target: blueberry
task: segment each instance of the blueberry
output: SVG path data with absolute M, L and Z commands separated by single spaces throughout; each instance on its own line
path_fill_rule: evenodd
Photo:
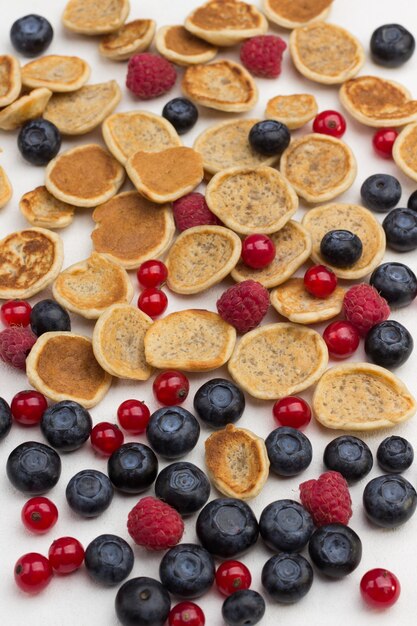
M 343 475 L 345 479 L 352 482 L 357 481 L 365 476 L 371 471 L 373 464 L 373 458 L 372 453 L 367 444 L 357 437 L 348 435 L 342 435 L 332 440 L 325 448 L 323 458 L 324 463 L 327 469 L 336 471 Z
M 322 239 L 320 245 L 320 252 L 323 258 L 329 263 L 337 267 L 348 267 L 354 264 L 360 259 L 363 249 L 362 242 L 358 236 L 350 231 L 346 230 L 333 230 L 326 233 Z
M 39 336 L 46 332 L 61 331 L 71 331 L 71 322 L 68 312 L 60 305 L 55 301 L 51 299 L 45 299 L 36 303 L 32 309 L 30 316 L 30 324 L 32 331 L 35 335 Z
M 410 59 L 415 49 L 415 40 L 412 34 L 402 26 L 398 24 L 386 24 L 379 27 L 373 32 L 370 43 L 371 53 L 373 61 L 378 64 L 387 67 L 398 67 Z
M 291 137 L 288 127 L 284 124 L 278 121 L 272 120 L 264 120 L 255 124 L 251 129 L 249 133 L 249 142 L 253 150 L 267 156 L 280 155 L 289 145 Z
M 398 208 L 391 211 L 385 218 L 382 224 L 386 235 L 387 245 L 394 250 L 401 252 L 413 250 L 417 247 L 417 213 L 410 209 Z
M 309 554 L 314 564 L 320 572 L 329 577 L 334 578 L 341 578 L 353 572 L 360 563 L 362 555 L 362 544 L 358 535 L 350 527 L 337 523 L 323 526 L 315 531 L 312 536 L 309 543 Z
M 66 499 L 71 509 L 82 517 L 90 518 L 98 516 L 110 506 L 113 496 L 113 488 L 108 476 L 101 472 L 93 469 L 87 469 L 79 472 L 72 477 L 69 482 L 66 489 Z
M 164 107 L 161 115 L 172 124 L 179 135 L 183 134 L 190 130 L 196 123 L 198 118 L 198 111 L 195 105 L 188 99 L 182 97 L 178 97 L 169 101 Z
M 44 493 L 53 488 L 57 483 L 60 477 L 61 471 L 61 461 L 57 452 L 52 448 L 42 443 L 31 441 L 27 441 L 16 447 L 10 454 L 7 460 L 6 469 L 8 478 L 15 488 L 25 493 L 33 495 L 39 495 Z
M 30 14 L 16 20 L 11 27 L 10 34 L 11 42 L 16 50 L 26 57 L 34 57 L 44 52 L 49 46 L 53 37 L 53 28 L 47 19 L 39 15 L 34 14 Z
M 279 427 L 270 433 L 265 441 L 267 452 L 270 462 L 272 471 L 281 476 L 294 476 L 305 470 L 310 464 L 312 460 L 312 447 L 310 441 L 303 433 L 296 429 L 289 427 Z
M 412 210 L 417 211 L 417 190 L 415 190 L 410 196 L 407 203 L 407 208 L 411 209 Z
M 209 552 L 204 548 L 196 544 L 186 543 L 182 543 L 168 550 L 160 562 L 159 575 L 162 583 L 167 590 L 172 594 L 182 598 L 190 599 L 199 597 L 209 590 L 213 583 L 215 576 L 215 563 L 213 558 Z
M 7 402 L 2 398 L 0 398 L 0 440 L 4 438 L 8 435 L 12 425 L 12 417 L 11 410 Z
M 295 501 L 288 499 L 283 499 L 271 503 L 262 511 L 259 523 L 259 528 L 261 537 L 268 547 L 275 551 L 284 552 L 296 552 L 304 548 L 307 544 L 315 528 L 311 516 L 302 505 Z
M 265 614 L 265 602 L 262 596 L 256 591 L 249 589 L 243 589 L 235 592 L 225 599 L 222 608 L 222 616 L 227 626 L 252 626 L 259 623 Z
M 112 586 L 119 583 L 127 577 L 132 570 L 134 562 L 134 557 L 133 550 L 126 541 L 117 535 L 109 534 L 104 534 L 95 538 L 87 547 L 85 553 L 85 566 L 88 573 L 93 580 L 99 584 Z
M 288 554 L 284 552 L 278 555 L 271 557 L 265 564 L 262 570 L 262 584 L 272 599 L 279 603 L 290 604 L 294 603 L 300 600 L 307 594 L 311 587 L 313 582 L 313 570 L 310 564 L 304 557 L 299 554 Z
M 32 164 L 41 166 L 45 165 L 58 154 L 61 144 L 61 136 L 57 127 L 50 122 L 41 118 L 37 118 L 26 122 L 22 127 L 18 136 L 18 147 L 24 159 Z
M 46 409 L 42 417 L 40 424 L 41 430 L 50 445 L 59 450 L 67 452 L 75 450 L 79 448 L 88 440 L 93 426 L 91 417 L 88 411 L 78 403 L 73 401 L 65 400 L 58 403 Z
M 401 199 L 402 189 L 399 181 L 393 176 L 385 174 L 376 174 L 367 178 L 363 183 L 360 191 L 363 203 L 368 208 L 378 212 L 385 212 L 395 207 Z
M 393 435 L 384 439 L 380 444 L 377 450 L 377 461 L 382 470 L 388 473 L 400 473 L 408 469 L 414 461 L 414 452 L 411 443 L 402 437 Z
M 193 449 L 197 443 L 200 433 L 200 427 L 196 418 L 187 410 L 179 406 L 167 406 L 159 409 L 152 414 L 147 427 L 146 433 L 150 444 L 157 454 L 172 460 L 182 457 Z
M 244 552 L 257 542 L 259 531 L 257 520 L 251 508 L 243 501 L 231 498 L 219 498 L 211 501 L 201 511 L 196 522 L 196 532 L 201 543 L 209 552 L 221 558 L 231 558 Z
M 109 459 L 107 468 L 109 477 L 113 485 L 120 491 L 131 494 L 135 494 L 143 492 L 154 482 L 158 472 L 158 461 L 156 455 L 150 447 L 144 444 L 138 443 L 125 443 L 113 452 Z
M 413 350 L 413 339 L 410 333 L 403 325 L 393 319 L 376 324 L 367 334 L 365 340 L 365 351 L 368 357 L 376 364 L 386 368 L 393 368 L 398 367 L 407 361 Z
M 389 262 L 378 266 L 373 272 L 370 278 L 370 284 L 387 300 L 388 304 L 399 308 L 406 306 L 412 302 L 417 297 L 417 278 L 412 270 L 407 266 L 401 263 L 395 262 Z
M 366 514 L 371 521 L 377 525 L 386 528 L 393 528 L 402 525 L 410 519 L 416 510 L 417 502 L 417 494 L 413 486 L 404 478 L 397 474 L 387 474 L 375 478 L 366 485 L 363 495 L 363 502 Z
M 159 581 L 148 577 L 139 577 L 128 580 L 120 587 L 117 593 L 115 601 L 115 608 L 118 619 L 123 626 L 164 626 L 168 617 L 171 606 L 171 601 L 168 592 Z
M 218 378 L 214 378 L 203 384 L 197 391 L 194 397 L 194 409 L 202 421 L 215 428 L 222 428 L 228 424 L 237 422 L 242 415 L 245 408 L 245 399 L 244 395 L 237 385 L 226 379 Z
M 176 462 L 164 468 L 158 475 L 155 485 L 155 493 L 157 497 L 176 509 L 182 515 L 189 515 L 194 513 L 200 509 L 208 500 L 210 493 L 210 483 L 207 477 L 202 470 L 192 463 L 186 462 Z

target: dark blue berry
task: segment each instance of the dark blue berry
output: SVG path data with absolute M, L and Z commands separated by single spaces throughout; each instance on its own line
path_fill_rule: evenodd
M 336 267 L 347 267 L 352 265 L 360 259 L 363 249 L 362 242 L 358 236 L 350 231 L 346 230 L 333 230 L 326 233 L 322 239 L 320 245 L 320 252 L 325 261 Z
M 145 491 L 154 482 L 158 472 L 158 461 L 156 455 L 150 447 L 144 444 L 138 443 L 125 443 L 113 452 L 109 459 L 107 468 L 109 477 L 112 483 L 120 492 L 137 494 Z
M 164 107 L 161 115 L 170 122 L 174 127 L 180 136 L 190 130 L 196 123 L 198 118 L 198 111 L 195 105 L 188 99 L 182 97 L 178 97 L 169 101 Z
M 129 544 L 119 536 L 111 534 L 104 534 L 95 538 L 87 547 L 85 553 L 85 566 L 88 573 L 93 580 L 100 584 L 112 586 L 119 583 L 127 577 L 132 570 L 134 562 L 134 556 L 133 551 Z
M 215 428 L 221 428 L 230 423 L 235 423 L 242 415 L 245 408 L 245 399 L 241 390 L 232 382 L 226 379 L 219 378 L 215 378 L 203 384 L 197 391 L 194 397 L 194 408 L 199 417 L 207 424 Z
M 331 441 L 325 448 L 323 458 L 324 463 L 327 469 L 339 472 L 349 481 L 357 481 L 364 477 L 371 471 L 373 464 L 373 458 L 371 450 L 365 442 L 354 436 L 346 435 L 342 435 Z
M 393 528 L 402 525 L 410 519 L 416 510 L 417 502 L 417 494 L 413 486 L 404 478 L 397 474 L 387 474 L 373 479 L 366 486 L 363 495 L 363 502 L 366 514 L 371 521 L 379 526 L 387 528 Z
M 46 332 L 61 331 L 71 331 L 71 322 L 68 312 L 54 300 L 50 299 L 46 299 L 40 301 L 33 306 L 30 316 L 30 324 L 32 331 L 35 335 L 39 336 Z
M 407 208 L 411 209 L 412 210 L 417 211 L 417 190 L 415 190 L 410 196 L 407 203 Z
M 283 499 L 271 503 L 262 511 L 259 522 L 259 528 L 261 537 L 268 547 L 275 551 L 284 552 L 297 552 L 304 548 L 307 544 L 315 528 L 311 516 L 302 505 L 295 501 L 287 499 Z
M 262 120 L 264 121 L 257 122 L 251 129 L 249 133 L 249 142 L 253 150 L 267 156 L 280 155 L 289 145 L 291 137 L 290 132 L 287 126 L 279 121 L 271 120 Z
M 61 144 L 61 136 L 57 127 L 50 122 L 41 118 L 28 121 L 24 124 L 21 129 L 18 136 L 18 147 L 24 159 L 32 164 L 41 166 L 45 165 L 58 154 Z
M 410 59 L 415 49 L 415 40 L 412 34 L 402 26 L 398 24 L 386 24 L 377 28 L 372 35 L 370 45 L 372 57 L 375 63 L 388 67 L 398 67 Z
M 176 462 L 164 468 L 158 475 L 155 485 L 155 493 L 157 497 L 167 503 L 174 508 L 182 515 L 189 515 L 198 511 L 208 500 L 210 493 L 210 483 L 207 477 L 202 470 L 192 463 L 186 462 Z
M 314 564 L 320 572 L 329 577 L 334 578 L 341 578 L 353 572 L 360 563 L 362 555 L 362 544 L 358 535 L 349 527 L 339 523 L 335 523 L 323 526 L 315 531 L 312 536 L 309 543 L 309 554 Z
M 272 599 L 279 603 L 290 604 L 297 602 L 303 598 L 311 588 L 313 581 L 313 570 L 310 564 L 304 557 L 299 554 L 293 554 L 281 553 L 270 558 L 265 564 L 262 570 L 262 584 Z
M 401 199 L 402 189 L 399 180 L 393 176 L 386 174 L 376 174 L 367 178 L 363 183 L 360 191 L 363 203 L 368 208 L 378 212 L 385 212 L 395 207 Z
M 93 426 L 91 417 L 88 411 L 78 403 L 73 401 L 65 400 L 47 408 L 42 417 L 40 424 L 41 430 L 50 445 L 59 450 L 67 452 L 75 450 L 79 448 L 88 440 Z
M 197 443 L 200 433 L 200 427 L 196 418 L 187 410 L 179 406 L 169 406 L 158 409 L 151 415 L 146 432 L 150 444 L 157 454 L 172 460 L 182 457 L 193 449 Z
M 377 461 L 382 470 L 388 473 L 400 473 L 408 469 L 414 461 L 414 452 L 411 443 L 402 437 L 393 435 L 384 439 L 380 444 L 377 450 Z
M 265 602 L 262 596 L 256 591 L 249 589 L 243 589 L 235 592 L 225 599 L 222 608 L 222 616 L 227 626 L 253 626 L 261 621 L 265 613 Z
M 90 518 L 98 516 L 102 513 L 110 506 L 113 496 L 113 488 L 108 476 L 101 472 L 93 469 L 87 469 L 79 472 L 70 479 L 66 489 L 66 499 L 71 509 L 82 517 Z
M 10 407 L 6 401 L 2 398 L 0 398 L 0 440 L 6 437 L 11 429 L 12 423 L 12 416 Z
M 34 57 L 46 51 L 52 41 L 53 35 L 53 28 L 47 19 L 37 14 L 30 14 L 16 20 L 11 27 L 10 34 L 11 42 L 16 50 L 26 57 Z
M 376 364 L 386 368 L 393 368 L 398 367 L 407 361 L 413 350 L 413 338 L 407 329 L 401 324 L 393 320 L 389 320 L 375 324 L 367 334 L 365 340 L 365 351 L 368 357 Z
M 385 218 L 382 224 L 386 235 L 387 245 L 394 250 L 401 252 L 411 251 L 417 248 L 417 213 L 410 209 L 402 208 L 398 208 L 391 211 Z
M 57 452 L 52 448 L 42 443 L 31 441 L 27 441 L 16 447 L 9 455 L 6 466 L 7 475 L 10 481 L 15 488 L 25 493 L 33 495 L 39 495 L 44 493 L 53 488 L 57 483 L 60 477 L 61 471 L 61 460 Z
M 160 562 L 159 575 L 162 583 L 167 590 L 172 594 L 182 598 L 190 599 L 199 597 L 209 590 L 213 583 L 215 576 L 215 563 L 213 558 L 207 550 L 196 544 L 186 543 L 182 543 L 168 550 Z
M 387 301 L 389 305 L 400 308 L 408 305 L 417 297 L 417 278 L 412 270 L 407 266 L 401 263 L 395 262 L 388 262 L 377 267 L 372 274 L 370 278 L 370 283 Z
M 271 432 L 265 441 L 267 452 L 271 466 L 271 470 L 280 476 L 294 476 L 305 470 L 310 464 L 312 460 L 312 447 L 310 441 L 303 433 L 296 429 L 289 427 L 280 427 Z
M 164 626 L 168 617 L 171 606 L 171 600 L 168 592 L 159 581 L 148 577 L 139 577 L 128 580 L 120 587 L 117 593 L 115 601 L 115 608 L 118 619 L 123 626 Z

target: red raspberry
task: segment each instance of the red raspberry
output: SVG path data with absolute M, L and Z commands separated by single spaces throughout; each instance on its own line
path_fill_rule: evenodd
M 19 326 L 12 326 L 0 332 L 0 358 L 5 362 L 19 369 L 24 370 L 26 369 L 26 359 L 32 347 L 36 341 L 37 337 L 27 328 Z
M 184 196 L 173 202 L 172 207 L 176 226 L 179 231 L 183 231 L 191 227 L 209 224 L 213 225 L 217 225 L 221 224 L 220 220 L 212 213 L 207 204 L 204 195 L 198 192 L 194 192 Z
M 300 498 L 303 505 L 311 515 L 316 526 L 321 526 L 332 523 L 339 523 L 347 525 L 352 514 L 351 503 L 351 499 L 347 483 L 345 479 L 339 472 L 331 471 L 327 471 L 320 476 L 318 480 L 312 479 L 300 484 Z
M 281 72 L 281 66 L 282 56 L 287 46 L 285 42 L 280 37 L 273 35 L 261 35 L 249 39 L 243 43 L 240 52 L 240 59 L 244 66 L 254 75 L 266 78 L 275 78 L 279 76 Z
M 362 336 L 365 336 L 374 325 L 387 319 L 390 314 L 390 309 L 387 302 L 378 292 L 375 288 L 367 284 L 360 284 L 352 287 L 345 293 L 343 304 L 344 313 L 347 320 L 351 322 L 357 329 Z
M 252 280 L 246 280 L 227 289 L 217 301 L 217 309 L 220 316 L 227 322 L 236 328 L 237 332 L 244 333 L 258 326 L 266 314 L 269 306 L 269 291 L 256 281 Z
M 184 530 L 184 523 L 179 513 L 174 508 L 154 497 L 148 496 L 141 499 L 129 513 L 127 525 L 128 531 L 133 540 L 139 545 L 143 546 L 149 550 L 164 550 L 172 547 L 179 543 L 182 537 Z
M 176 80 L 176 71 L 172 63 L 160 56 L 149 53 L 142 53 L 132 56 L 129 61 L 127 73 L 126 84 L 128 88 L 134 95 L 143 100 L 151 99 L 167 92 L 172 88 Z

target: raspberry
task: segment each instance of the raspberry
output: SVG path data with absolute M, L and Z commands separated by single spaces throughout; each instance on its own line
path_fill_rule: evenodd
M 12 326 L 0 332 L 0 357 L 4 362 L 24 371 L 26 368 L 26 358 L 28 355 L 37 338 L 31 331 L 30 329 L 18 326 Z
M 240 51 L 240 59 L 244 66 L 254 75 L 266 78 L 275 78 L 279 76 L 281 72 L 281 64 L 283 52 L 287 48 L 286 44 L 280 37 L 273 35 L 264 35 L 251 38 L 244 42 Z
M 365 336 L 372 327 L 388 318 L 390 314 L 390 309 L 386 300 L 378 292 L 375 288 L 367 284 L 360 284 L 352 287 L 345 293 L 343 304 L 344 313 L 347 320 L 351 322 L 357 329 L 362 336 Z
M 246 280 L 227 289 L 217 301 L 217 308 L 218 312 L 223 319 L 230 324 L 235 327 L 238 332 L 244 333 L 258 326 L 264 317 L 269 307 L 269 291 L 259 283 L 252 280 Z
M 175 220 L 176 226 L 179 231 L 183 231 L 191 227 L 209 224 L 216 225 L 221 224 L 220 220 L 210 211 L 203 194 L 197 192 L 193 192 L 184 196 L 173 202 L 172 206 Z
M 139 545 L 143 546 L 149 550 L 164 550 L 173 547 L 181 540 L 184 530 L 184 524 L 182 518 L 176 510 L 167 504 L 152 496 L 148 496 L 141 499 L 129 513 L 127 525 L 128 531 L 133 540 Z
M 160 56 L 149 53 L 143 53 L 132 56 L 129 61 L 126 81 L 126 85 L 131 92 L 140 99 L 145 100 L 159 96 L 169 91 L 175 83 L 176 79 L 176 71 L 172 63 Z
M 311 515 L 316 526 L 321 526 L 333 523 L 339 523 L 347 525 L 349 520 L 352 515 L 351 500 L 347 482 L 339 472 L 329 471 L 322 474 L 317 480 L 313 479 L 300 484 L 300 498 L 303 505 Z

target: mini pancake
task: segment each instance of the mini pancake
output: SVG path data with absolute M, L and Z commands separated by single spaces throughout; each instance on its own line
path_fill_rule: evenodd
M 115 61 L 120 61 L 127 60 L 133 55 L 147 50 L 151 43 L 155 33 L 156 25 L 155 21 L 150 19 L 138 19 L 122 25 L 118 30 L 103 37 L 99 45 L 99 52 L 105 57 Z
M 86 408 L 90 408 L 96 405 L 106 394 L 111 384 L 112 377 L 101 368 L 94 355 L 90 339 L 81 335 L 69 332 L 47 332 L 40 336 L 31 350 L 26 362 L 26 372 L 31 385 L 52 400 L 57 402 L 67 400 L 71 400 L 77 402 Z
M 282 27 L 291 29 L 325 19 L 329 13 L 333 0 L 264 0 L 262 8 L 264 13 L 270 21 Z
M 164 117 L 145 111 L 132 111 L 112 114 L 103 122 L 102 131 L 104 140 L 109 150 L 118 161 L 124 165 L 131 156 L 139 151 L 151 152 L 160 151 L 170 147 L 181 146 L 181 141 L 174 127 Z
M 200 63 L 207 63 L 213 60 L 219 50 L 207 42 L 191 33 L 182 26 L 164 26 L 157 31 L 155 42 L 156 48 L 160 54 L 167 59 L 178 65 L 197 65 Z
M 413 416 L 417 408 L 416 401 L 402 381 L 389 371 L 382 367 L 366 363 L 349 363 L 328 369 L 318 383 L 313 398 L 313 408 L 316 419 L 326 428 L 354 431 L 368 431 L 395 426 Z
M 417 182 L 417 122 L 406 126 L 395 140 L 392 154 L 397 166 L 408 176 L 413 180 Z
M 88 144 L 78 146 L 60 154 L 50 161 L 46 169 L 46 180 L 45 184 L 48 190 L 53 196 L 62 201 L 78 207 L 94 207 L 105 202 L 115 195 L 124 181 L 125 173 L 121 165 L 107 151 L 97 144 Z
M 275 169 L 265 166 L 260 166 L 256 168 L 231 168 L 218 173 L 210 181 L 206 190 L 206 201 L 211 211 L 228 227 L 241 234 L 262 233 L 267 234 L 275 232 L 285 225 L 298 208 L 298 198 L 294 191 L 282 175 Z
M 261 269 L 254 269 L 247 266 L 240 260 L 232 271 L 231 276 L 235 281 L 240 282 L 250 279 L 257 281 L 267 288 L 274 287 L 283 283 L 290 278 L 299 267 L 309 258 L 312 248 L 312 242 L 310 234 L 302 225 L 294 221 L 289 221 L 277 232 L 269 235 L 276 247 L 276 252 L 274 260 L 266 267 Z
M 89 258 L 67 268 L 58 276 L 53 285 L 53 296 L 63 307 L 88 319 L 96 319 L 110 306 L 117 303 L 129 303 L 133 295 L 133 289 L 127 273 L 120 265 L 93 251 Z
M 319 333 L 309 328 L 289 323 L 278 323 L 261 326 L 245 334 L 237 344 L 228 364 L 229 372 L 237 384 L 255 398 L 266 400 L 272 400 L 294 394 L 308 388 L 320 378 L 327 366 L 328 360 L 327 346 Z
M 165 262 L 168 269 L 167 285 L 174 293 L 189 294 L 199 293 L 218 283 L 232 271 L 240 257 L 241 251 L 241 241 L 238 235 L 226 228 L 221 226 L 208 225 L 192 227 L 182 232 L 177 238 L 171 247 Z
M 340 100 L 343 106 L 356 120 L 365 125 L 373 127 L 395 127 L 404 125 L 417 120 L 417 100 L 412 100 L 410 93 L 405 87 L 398 83 L 393 81 L 374 76 L 361 76 L 343 83 L 339 93 Z
M 45 186 L 40 186 L 24 194 L 20 200 L 19 204 L 19 208 L 24 217 L 33 225 L 46 228 L 63 228 L 69 225 L 73 221 L 74 215 L 74 208 L 70 205 L 58 200 L 48 192 Z
M 351 280 L 362 278 L 373 271 L 381 263 L 385 250 L 385 232 L 380 224 L 371 212 L 360 205 L 339 203 L 331 203 L 310 210 L 304 217 L 302 221 L 303 226 L 310 232 L 313 243 L 311 258 L 315 263 L 323 264 L 332 269 L 335 274 L 340 278 Z M 323 258 L 320 253 L 320 243 L 325 234 L 330 231 L 339 229 L 351 231 L 361 239 L 363 247 L 362 255 L 356 263 L 346 268 L 342 268 L 334 266 Z
M 348 189 L 354 181 L 357 171 L 356 160 L 349 146 L 340 140 L 327 135 L 313 133 L 293 140 L 281 156 L 280 167 L 281 173 L 288 180 L 299 196 L 311 203 L 323 202 L 334 198 Z
M 90 75 L 90 68 L 86 61 L 76 56 L 46 55 L 26 64 L 21 71 L 22 79 L 22 83 L 25 87 L 36 88 L 44 87 L 49 89 L 53 92 L 71 92 L 80 89 L 87 81 Z
M 126 20 L 129 14 L 130 6 L 128 0 L 69 0 L 66 5 L 62 18 L 63 23 L 65 27 L 74 32 L 86 35 L 97 35 L 110 33 L 120 28 Z
M 157 320 L 150 326 L 145 335 L 145 350 L 146 362 L 155 367 L 162 369 L 177 369 L 185 371 L 198 371 L 202 372 L 212 370 L 222 366 L 228 361 L 235 345 L 237 331 L 217 314 L 206 310 L 190 309 L 172 313 L 161 319 Z
M 74 92 L 53 95 L 46 107 L 43 117 L 54 124 L 62 134 L 73 135 L 80 135 L 89 132 L 101 123 L 115 109 L 121 98 L 121 91 L 116 81 L 112 80 L 105 83 L 87 85 Z
M 58 235 L 46 229 L 33 227 L 28 229 L 11 233 L 0 241 L 0 299 L 15 299 L 28 298 L 40 292 L 56 278 L 61 268 L 63 261 L 63 242 Z
M 140 380 L 148 380 L 153 370 L 147 363 L 145 357 L 144 339 L 146 331 L 153 323 L 152 319 L 136 307 L 125 304 L 115 304 L 105 310 L 96 323 L 93 335 L 93 348 L 96 359 L 103 369 L 112 375 L 121 378 Z
M 326 298 L 317 298 L 311 295 L 305 288 L 303 278 L 292 278 L 271 292 L 271 303 L 278 313 L 295 323 L 304 324 L 311 324 L 316 323 L 330 319 L 338 315 L 342 309 L 345 289 L 338 286 L 330 296 Z
M 232 424 L 228 424 L 225 428 L 210 435 L 205 443 L 205 460 L 209 475 L 214 485 L 220 492 L 228 497 L 246 500 L 257 496 L 264 486 L 269 475 L 269 460 L 264 440 L 249 430 L 236 427 Z
M 266 119 L 273 119 L 282 122 L 290 129 L 298 129 L 314 118 L 318 112 L 318 107 L 317 102 L 314 96 L 310 94 L 295 94 L 291 95 L 280 95 L 273 98 L 268 101 L 265 114 Z
M 129 158 L 126 164 L 126 172 L 140 194 L 152 201 L 161 204 L 173 201 L 192 191 L 200 184 L 204 175 L 202 158 L 200 154 L 191 148 L 181 146 L 168 148 L 157 152 L 151 152 L 139 151 Z
M 242 112 L 250 110 L 256 105 L 258 98 L 258 89 L 253 79 L 243 66 L 230 60 L 221 60 L 216 62 L 205 65 L 189 66 L 185 72 L 182 83 L 182 89 L 185 96 L 201 105 L 226 112 Z
M 307 78 L 313 81 L 325 84 L 336 84 L 344 82 L 356 75 L 364 63 L 365 55 L 362 45 L 351 33 L 341 27 L 323 22 L 317 22 L 293 30 L 290 36 L 289 47 L 292 59 L 298 71 Z
M 21 90 L 21 73 L 19 61 L 12 55 L 0 55 L 0 107 L 4 107 L 9 105 L 17 99 Z
M 236 0 L 211 0 L 193 11 L 185 20 L 185 28 L 195 35 L 217 46 L 230 46 L 252 37 L 266 33 L 268 26 L 267 21 L 263 14 L 258 11 L 255 6 Z
M 145 260 L 158 258 L 171 244 L 175 231 L 175 225 L 170 205 L 157 205 L 140 196 L 135 190 L 117 195 L 110 200 L 95 209 L 92 216 L 97 225 L 91 234 L 94 249 L 108 258 L 128 269 L 135 269 Z
M 41 117 L 52 94 L 51 90 L 44 88 L 38 88 L 19 98 L 0 112 L 0 129 L 5 130 L 14 130 L 18 128 L 30 119 Z
M 11 184 L 4 169 L 0 165 L 0 208 L 4 207 L 8 202 L 11 198 L 13 192 Z

